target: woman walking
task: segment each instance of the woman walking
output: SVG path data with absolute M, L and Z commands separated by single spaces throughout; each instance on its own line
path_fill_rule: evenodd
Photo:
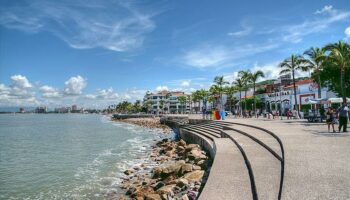
M 335 114 L 332 108 L 330 107 L 329 107 L 326 114 L 326 122 L 328 126 L 328 132 L 330 132 L 330 126 L 332 125 L 333 132 L 335 132 L 334 126 L 335 120 Z

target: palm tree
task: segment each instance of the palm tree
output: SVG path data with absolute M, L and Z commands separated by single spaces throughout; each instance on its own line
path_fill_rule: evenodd
M 324 47 L 324 51 L 325 50 L 330 53 L 329 54 L 327 58 L 329 62 L 330 62 L 340 67 L 340 77 L 341 91 L 341 95 L 343 99 L 344 102 L 346 102 L 345 83 L 344 79 L 345 69 L 346 68 L 350 67 L 350 45 L 342 41 L 340 41 L 334 44 L 329 44 Z
M 165 96 L 166 101 L 167 105 L 167 112 L 170 113 L 170 100 L 171 94 L 169 91 Z
M 191 95 L 187 95 L 186 97 L 186 101 L 190 102 L 189 103 L 189 105 L 190 109 L 189 107 L 190 111 L 190 114 L 192 114 L 192 96 Z
M 308 55 L 310 59 L 308 60 L 309 68 L 309 69 L 313 69 L 313 70 L 315 73 L 317 79 L 316 81 L 318 85 L 318 98 L 321 98 L 321 82 L 320 73 L 323 67 L 323 62 L 325 59 L 325 50 L 320 48 L 315 48 L 313 47 L 303 53 L 307 55 Z
M 184 114 L 184 109 L 186 102 L 186 97 L 184 96 L 180 96 L 179 95 L 178 100 L 181 105 L 182 109 L 182 114 Z
M 191 95 L 191 98 L 194 103 L 198 102 L 200 105 L 199 94 L 199 90 L 194 91 Z M 197 111 L 199 110 L 195 109 L 197 115 Z
M 241 78 L 237 78 L 232 84 L 234 84 L 236 88 L 239 92 L 239 109 L 241 116 L 242 114 L 242 104 L 241 100 L 242 98 L 242 94 L 241 94 L 244 88 L 244 83 L 242 79 Z
M 307 60 L 301 56 L 292 54 L 291 57 L 290 57 L 286 59 L 279 65 L 282 69 L 280 72 L 281 76 L 283 74 L 292 74 L 293 87 L 294 91 L 294 96 L 295 106 L 297 110 L 298 116 L 299 118 L 300 116 L 300 112 L 299 107 L 297 102 L 297 98 L 295 80 L 295 73 L 298 71 L 307 71 L 308 67 L 307 66 Z
M 212 110 L 215 104 L 216 108 L 218 104 L 218 97 L 220 97 L 220 89 L 218 85 L 213 85 L 209 88 L 209 92 L 212 102 Z
M 247 95 L 247 90 L 249 89 L 248 84 L 250 80 L 251 73 L 248 69 L 247 71 L 239 71 L 238 74 L 241 79 L 242 79 L 244 87 L 243 86 L 245 93 L 245 111 L 247 108 L 247 101 L 246 103 Z
M 232 101 L 235 99 L 234 94 L 237 91 L 235 87 L 233 86 L 229 86 L 224 88 L 225 92 L 227 95 L 227 99 L 229 102 L 229 109 L 232 113 Z
M 253 85 L 253 91 L 254 107 L 254 112 L 255 116 L 257 116 L 256 111 L 256 103 L 255 94 L 256 84 L 257 80 L 261 77 L 264 77 L 265 76 L 263 72 L 260 70 L 259 70 L 255 72 L 250 74 L 250 81 Z
M 164 112 L 164 108 L 165 100 L 161 99 L 159 102 L 159 106 L 162 111 L 163 114 Z
M 208 91 L 204 89 L 200 89 L 202 90 L 199 90 L 199 98 L 203 103 L 203 107 L 206 106 L 206 102 L 208 99 Z M 203 112 L 203 109 L 202 110 Z
M 214 83 L 217 87 L 220 98 L 221 110 L 223 106 L 222 103 L 223 103 L 222 101 L 222 97 L 224 90 L 224 86 L 230 83 L 224 80 L 224 76 L 216 76 L 214 79 Z

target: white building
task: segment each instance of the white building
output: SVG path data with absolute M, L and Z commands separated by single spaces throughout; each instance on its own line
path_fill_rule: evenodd
M 285 86 L 275 85 L 274 86 L 274 90 L 259 96 L 262 98 L 265 103 L 265 107 L 267 111 L 279 110 L 279 107 L 282 106 L 282 113 L 289 109 L 296 109 L 295 104 L 293 84 Z M 308 78 L 307 80 L 303 80 L 296 82 L 296 97 L 297 103 L 299 107 L 299 110 L 306 110 L 312 108 L 310 101 L 312 99 L 318 99 L 318 85 Z M 321 99 L 327 99 L 332 97 L 336 97 L 335 93 L 331 92 L 326 88 L 321 88 Z
M 188 100 L 187 95 L 183 92 L 177 91 L 175 92 L 165 91 L 166 90 L 155 93 L 149 93 L 145 95 L 143 102 L 143 104 L 150 104 L 152 114 L 168 113 L 175 114 L 185 112 L 189 112 L 190 108 L 190 104 Z M 183 105 L 179 102 L 178 97 L 179 97 L 182 96 L 186 97 L 186 103 Z

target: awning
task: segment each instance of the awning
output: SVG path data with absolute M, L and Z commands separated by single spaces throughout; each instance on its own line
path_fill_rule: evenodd
M 310 99 L 309 102 L 311 104 L 328 104 L 332 103 L 328 100 L 324 98 L 320 98 L 316 99 Z
M 337 97 L 339 98 L 329 98 L 328 101 L 330 101 L 332 103 L 342 103 L 343 102 L 343 98 Z M 347 102 L 350 102 L 350 98 L 346 97 L 348 98 L 346 98 Z

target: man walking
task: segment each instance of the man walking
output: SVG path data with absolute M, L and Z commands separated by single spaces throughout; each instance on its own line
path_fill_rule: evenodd
M 342 126 L 343 128 L 343 132 L 347 132 L 347 127 L 348 115 L 349 109 L 346 104 L 346 102 L 343 102 L 342 106 L 341 106 L 337 111 L 339 118 L 339 127 L 338 129 L 340 133 Z

